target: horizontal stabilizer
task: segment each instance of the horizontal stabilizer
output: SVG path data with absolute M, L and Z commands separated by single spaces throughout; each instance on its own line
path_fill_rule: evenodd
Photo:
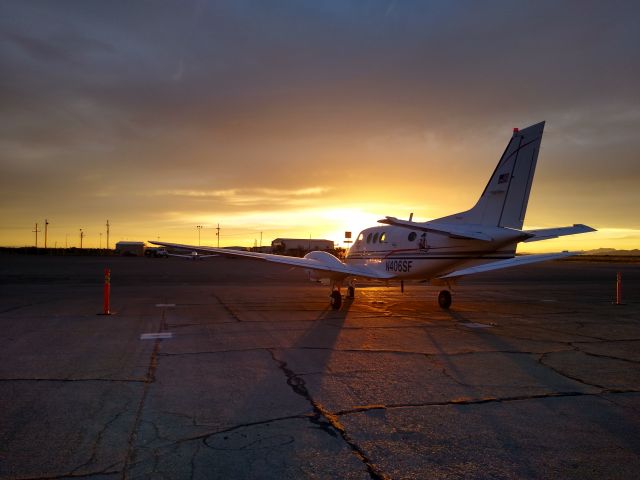
M 416 230 L 446 235 L 452 238 L 473 239 L 471 240 L 493 241 L 492 237 L 471 225 L 438 223 L 427 222 L 423 223 L 402 220 L 388 216 L 377 222 L 381 223 Z
M 471 267 L 455 271 L 443 276 L 437 277 L 439 279 L 456 279 L 464 276 L 491 271 L 500 269 L 513 267 L 566 257 L 582 253 L 580 252 L 560 252 L 558 253 L 539 254 L 518 256 L 513 258 Z
M 557 238 L 561 236 L 592 232 L 597 230 L 584 224 L 574 224 L 573 226 L 531 230 L 524 230 L 523 233 L 532 236 L 523 241 L 525 242 L 531 242 Z

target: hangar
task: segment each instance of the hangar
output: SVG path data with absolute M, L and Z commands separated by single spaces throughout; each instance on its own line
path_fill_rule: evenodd
M 144 242 L 134 241 L 121 241 L 116 243 L 115 250 L 117 254 L 124 256 L 144 256 L 146 246 Z
M 308 238 L 304 239 L 294 238 L 277 238 L 272 241 L 272 252 L 278 254 L 301 256 L 311 251 L 319 250 L 322 251 L 333 251 L 335 247 L 333 241 L 324 239 L 314 239 Z

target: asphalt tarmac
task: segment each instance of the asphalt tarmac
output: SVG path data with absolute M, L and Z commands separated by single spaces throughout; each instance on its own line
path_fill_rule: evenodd
M 222 258 L 204 260 L 0 255 L 0 477 L 15 479 L 65 478 L 234 479 L 384 479 L 498 478 L 631 479 L 640 478 L 640 264 L 554 262 L 480 275 L 455 288 L 452 309 L 443 312 L 436 304 L 438 288 L 416 283 L 400 287 L 368 286 L 357 289 L 355 301 L 345 300 L 340 312 L 329 309 L 328 287 L 308 282 L 303 272 L 260 262 Z M 102 316 L 103 268 L 111 267 L 112 316 Z M 624 305 L 614 305 L 616 274 L 622 272 Z

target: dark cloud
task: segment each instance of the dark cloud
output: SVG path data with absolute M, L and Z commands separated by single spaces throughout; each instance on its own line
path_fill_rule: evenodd
M 635 133 L 640 125 L 638 4 L 634 2 L 505 2 L 337 1 L 329 2 L 85 1 L 7 1 L 0 4 L 0 101 L 4 109 L 0 124 L 0 161 L 3 202 L 18 198 L 31 205 L 31 191 L 56 191 L 59 204 L 69 209 L 81 197 L 84 205 L 125 205 L 133 195 L 161 191 L 200 191 L 267 188 L 295 190 L 312 187 L 331 188 L 335 193 L 362 179 L 362 166 L 383 174 L 366 179 L 375 187 L 402 188 L 403 182 L 412 185 L 407 193 L 416 194 L 419 175 L 431 179 L 435 195 L 449 199 L 439 186 L 455 171 L 458 182 L 477 181 L 494 162 L 512 126 L 524 126 L 544 119 L 548 121 L 538 181 L 557 195 L 569 181 L 593 191 L 599 183 L 617 184 L 617 178 L 638 179 L 640 141 Z M 409 179 L 385 173 L 401 165 L 419 174 Z M 587 191 L 576 192 L 578 202 L 591 199 Z

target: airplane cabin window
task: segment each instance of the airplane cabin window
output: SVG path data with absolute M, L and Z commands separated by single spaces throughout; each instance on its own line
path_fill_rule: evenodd
M 417 237 L 417 233 L 415 232 L 411 232 L 408 237 L 409 242 L 410 241 L 414 241 Z
M 374 233 L 372 242 L 375 243 L 378 241 L 378 237 L 379 233 L 377 232 L 375 233 Z
M 380 236 L 379 242 L 382 243 L 386 242 L 385 241 L 386 236 L 386 232 L 382 232 Z

